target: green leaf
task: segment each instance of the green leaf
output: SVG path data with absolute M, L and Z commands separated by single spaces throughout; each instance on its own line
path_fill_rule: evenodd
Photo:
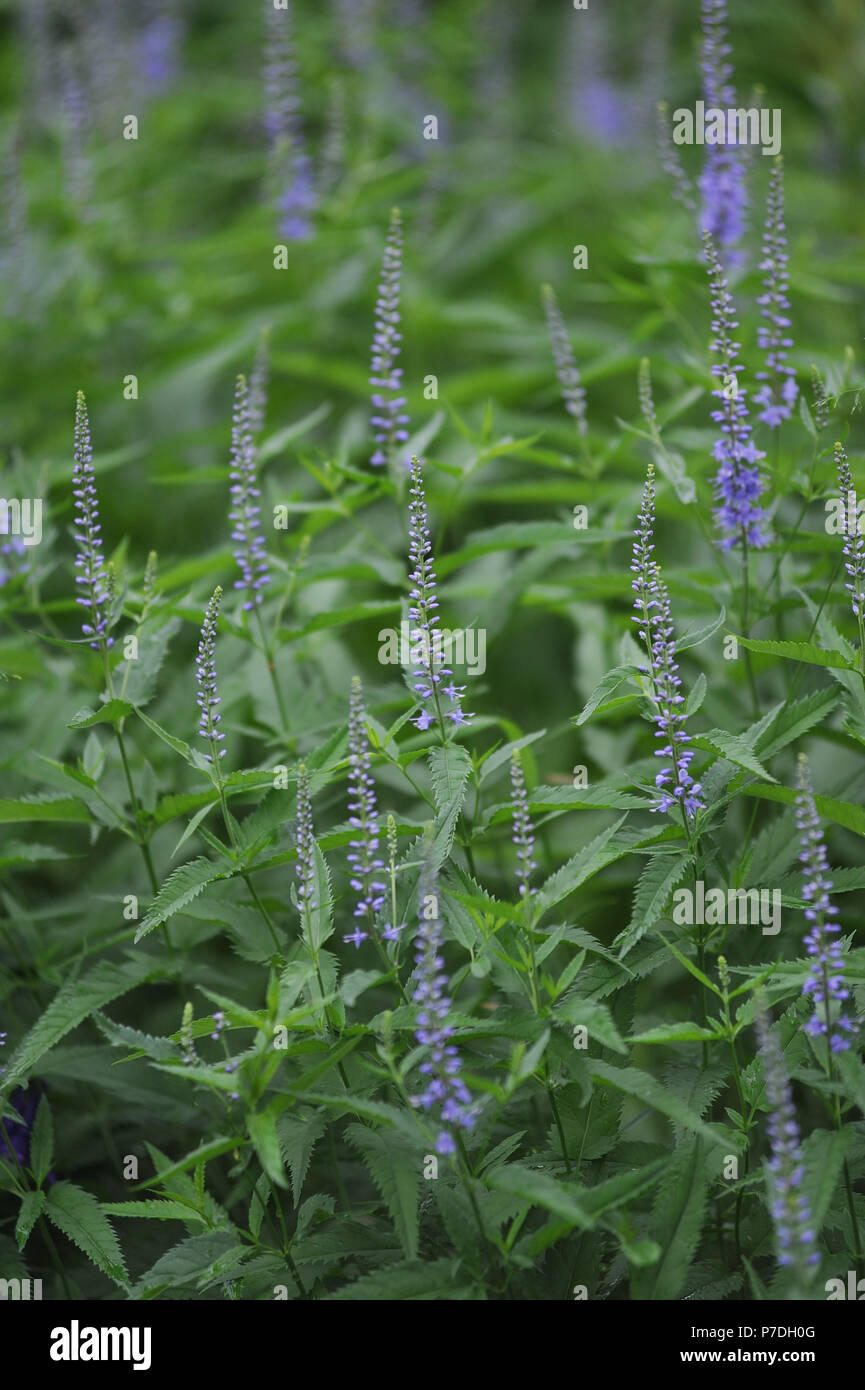
M 284 1188 L 288 1186 L 284 1169 L 275 1112 L 269 1107 L 263 1111 L 248 1113 L 246 1119 L 247 1129 L 263 1169 L 270 1180 L 278 1186 Z
M 178 1174 L 183 1173 L 194 1167 L 200 1162 L 219 1156 L 239 1147 L 239 1140 L 235 1137 L 218 1136 L 207 1141 L 180 1160 L 159 1172 L 157 1179 L 149 1178 L 137 1184 L 135 1190 L 152 1186 L 156 1180 L 163 1185 Z
M 809 1203 L 811 1212 L 810 1225 L 818 1235 L 823 1226 L 831 1204 L 832 1197 L 840 1178 L 843 1165 L 852 1144 L 854 1136 L 850 1126 L 838 1131 L 814 1130 L 802 1143 L 802 1154 L 805 1170 L 802 1186 Z
M 101 1210 L 107 1215 L 125 1217 L 165 1220 L 180 1220 L 204 1223 L 205 1219 L 202 1214 L 181 1202 L 157 1198 L 145 1200 L 100 1204 Z
M 667 1088 L 647 1073 L 636 1068 L 618 1068 L 590 1057 L 587 1062 L 593 1080 L 616 1089 L 657 1110 L 682 1127 L 704 1138 L 714 1146 L 720 1142 L 722 1131 L 712 1129 Z
M 580 1193 L 580 1202 L 585 1211 L 596 1220 L 610 1210 L 620 1208 L 657 1183 L 668 1170 L 670 1160 L 665 1156 L 632 1171 L 616 1175 Z
M 670 1044 L 676 1042 L 718 1039 L 723 1034 L 690 1022 L 663 1024 L 628 1038 L 629 1044 Z
M 748 745 L 744 738 L 719 729 L 714 729 L 707 733 L 692 736 L 692 743 L 697 747 L 709 749 L 718 753 L 729 761 L 751 772 L 765 781 L 773 783 L 777 780 L 770 775 Z
M 93 1264 L 116 1283 L 126 1288 L 127 1278 L 122 1253 L 114 1231 L 95 1197 L 81 1188 L 67 1181 L 62 1181 L 53 1185 L 46 1194 L 45 1213 L 54 1225 L 79 1247 Z
M 824 818 L 842 826 L 860 835 L 865 836 L 865 811 L 861 806 L 821 795 L 815 795 L 815 804 L 819 814 Z M 741 789 L 744 795 L 770 800 L 792 806 L 796 804 L 796 793 L 791 789 L 781 786 L 772 786 L 752 785 Z
M 19 1251 L 23 1250 L 35 1224 L 44 1209 L 46 1199 L 43 1191 L 28 1191 L 23 1198 L 16 1223 L 15 1236 Z
M 628 925 L 613 943 L 619 946 L 619 960 L 623 959 L 664 914 L 664 910 L 673 890 L 686 871 L 689 861 L 688 854 L 675 849 L 672 853 L 662 852 L 653 855 L 641 874 L 634 897 L 631 919 Z
M 840 669 L 855 670 L 857 665 L 838 651 L 825 651 L 808 642 L 779 641 L 747 639 L 737 636 L 738 643 L 753 652 L 779 656 L 783 658 L 817 666 Z
M 620 857 L 624 851 L 618 842 L 609 848 L 609 844 L 626 818 L 622 816 L 569 859 L 563 866 L 549 877 L 536 895 L 534 905 L 538 917 L 561 901 L 607 864 Z
M 554 1012 L 556 1017 L 567 1020 L 571 1024 L 584 1026 L 587 1030 L 589 1040 L 625 1055 L 629 1049 L 620 1036 L 608 1007 L 599 1001 L 586 999 L 576 995 L 572 995 L 557 1006 Z
M 298 1206 L 315 1145 L 325 1132 L 326 1120 L 324 1115 L 313 1112 L 280 1117 L 277 1123 L 277 1129 L 282 1154 L 290 1172 L 294 1207 Z
M 644 1300 L 675 1300 L 680 1293 L 698 1246 L 706 1209 L 709 1174 L 702 1145 L 699 1139 L 684 1141 L 667 1165 L 668 1177 L 658 1195 L 648 1229 L 648 1236 L 660 1245 L 663 1253 L 656 1263 L 636 1270 L 632 1282 L 632 1297 Z
M 574 718 L 573 722 L 578 726 L 584 724 L 602 701 L 626 679 L 637 674 L 635 666 L 626 664 L 617 667 L 606 673 L 594 688 L 579 715 Z
M 30 1166 L 35 1178 L 37 1186 L 41 1188 L 51 1168 L 53 1157 L 53 1126 L 48 1098 L 43 1094 L 40 1100 L 31 1135 L 30 1154 Z
M 325 1301 L 362 1301 L 366 1302 L 411 1301 L 462 1301 L 475 1299 L 480 1296 L 461 1272 L 459 1261 L 447 1257 L 432 1261 L 426 1260 L 407 1261 L 359 1279 L 347 1287 L 327 1296 Z
M 582 1199 L 587 1193 L 586 1189 L 564 1184 L 545 1173 L 516 1164 L 498 1167 L 484 1179 L 491 1187 L 517 1197 L 531 1206 L 539 1206 L 551 1212 L 569 1225 L 588 1230 L 595 1224 L 595 1216 L 582 1205 Z
M 188 764 L 195 766 L 191 747 L 182 740 L 174 737 L 142 711 L 139 706 L 134 706 L 135 711 L 141 720 L 164 742 L 182 757 Z
M 140 925 L 134 939 L 136 943 L 185 907 L 199 895 L 208 884 L 229 876 L 223 866 L 202 857 L 185 864 L 176 869 L 163 884 L 157 896 Z
M 133 711 L 134 706 L 125 700 L 114 698 L 101 706 L 95 711 L 85 707 L 78 711 L 66 726 L 71 729 L 87 728 L 102 723 L 117 723 Z
M 120 964 L 104 961 L 83 977 L 67 981 L 19 1045 L 0 1077 L 0 1089 L 8 1093 L 35 1065 L 43 1055 L 94 1011 L 138 985 L 164 976 L 164 970 L 149 958 Z
M 49 796 L 35 796 L 16 799 L 0 798 L 0 823 L 55 822 L 89 823 L 90 816 L 85 804 L 77 798 Z
M 345 1137 L 360 1152 L 369 1171 L 387 1206 L 406 1256 L 411 1259 L 418 1253 L 418 1196 L 419 1162 L 417 1153 L 398 1136 L 390 1132 L 385 1136 L 376 1130 L 352 1123 L 345 1131 Z

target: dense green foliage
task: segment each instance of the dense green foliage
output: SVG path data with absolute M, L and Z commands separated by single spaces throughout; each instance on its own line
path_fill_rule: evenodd
M 781 427 L 756 426 L 773 541 L 746 559 L 716 546 L 708 283 L 693 216 L 673 198 L 653 144 L 654 101 L 686 106 L 699 96 L 698 3 L 624 7 L 608 56 L 618 93 L 641 94 L 626 136 L 606 145 L 588 126 L 567 30 L 584 19 L 566 5 L 437 4 L 411 22 L 381 13 L 365 67 L 343 61 L 342 7 L 296 3 L 295 25 L 306 136 L 319 169 L 334 161 L 308 240 L 289 242 L 283 270 L 262 134 L 259 6 L 187 5 L 182 69 L 172 85 L 130 106 L 119 67 L 81 152 L 91 185 L 84 204 L 70 199 L 61 110 L 38 85 L 17 18 L 3 7 L 3 130 L 16 155 L 1 254 L 4 498 L 43 498 L 42 543 L 10 558 L 0 590 L 0 1018 L 4 1125 L 39 1103 L 23 1164 L 0 1139 L 0 1277 L 41 1277 L 51 1298 L 664 1300 L 823 1298 L 827 1279 L 865 1272 L 865 1085 L 861 1035 L 837 1058 L 808 1033 L 803 885 L 794 809 L 796 755 L 806 751 L 832 870 L 853 1016 L 865 1005 L 865 950 L 855 936 L 865 894 L 865 660 L 826 503 L 837 496 L 836 439 L 861 480 L 861 137 L 856 123 L 865 33 L 856 3 L 731 4 L 738 88 L 782 109 L 797 410 Z M 418 730 L 410 674 L 379 660 L 383 632 L 408 616 L 409 476 L 399 460 L 371 469 L 369 354 L 379 267 L 392 206 L 406 230 L 401 329 L 411 453 L 422 458 L 444 626 L 485 633 L 486 669 L 466 678 L 467 727 Z M 696 825 L 651 809 L 656 745 L 643 653 L 631 618 L 633 533 L 649 463 L 657 481 L 656 555 L 669 588 L 695 759 L 707 807 Z M 435 1127 L 408 1100 L 419 1089 L 412 946 L 423 865 L 436 876 L 455 1037 L 478 1117 L 453 1154 L 435 1156 Z M 766 1176 L 768 1103 L 753 1023 L 760 1007 L 775 1021 L 791 1076 L 819 1262 L 806 1279 L 778 1267 Z M 228 512 L 233 379 L 249 372 L 268 329 L 271 386 L 257 452 L 270 577 L 259 619 L 241 608 Z M 362 678 L 388 888 L 404 930 L 398 943 L 351 945 L 348 707 L 352 676 Z M 105 558 L 111 563 L 113 647 L 96 653 L 81 636 L 73 566 L 72 429 L 77 391 L 88 399 Z M 780 930 L 676 921 L 674 891 L 696 883 L 781 893 Z M 746 264 L 732 274 L 748 388 L 759 366 L 760 233 L 771 161 L 752 154 Z M 215 778 L 197 733 L 195 656 L 207 601 L 223 586 L 215 655 L 227 754 Z M 562 406 L 543 315 L 541 285 L 554 286 L 587 394 L 585 436 Z M 304 914 L 296 893 L 298 765 L 308 768 L 316 837 L 316 908 Z M 519 748 L 537 840 L 530 893 L 519 895 L 508 765 Z M 637 375 L 650 373 L 658 430 L 640 414 Z M 669 45 L 653 70 L 646 55 L 661 26 Z M 827 395 L 825 423 L 816 414 L 812 363 Z M 390 814 L 397 843 L 392 876 L 383 825 Z M 138 112 L 138 139 L 121 136 L 127 112 Z M 438 113 L 439 140 L 422 138 L 427 114 Z M 74 32 L 55 16 L 49 48 Z

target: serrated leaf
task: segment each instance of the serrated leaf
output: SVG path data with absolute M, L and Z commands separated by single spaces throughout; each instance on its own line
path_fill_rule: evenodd
M 823 667 L 848 670 L 855 670 L 857 666 L 839 651 L 825 651 L 810 642 L 799 642 L 747 639 L 740 636 L 736 639 L 739 644 L 756 653 L 778 656 L 786 659 Z
M 657 1110 L 686 1129 L 715 1145 L 720 1141 L 720 1132 L 709 1127 L 693 1111 L 652 1076 L 636 1068 L 618 1068 L 590 1057 L 587 1062 L 593 1080 L 616 1089 L 643 1102 L 643 1104 Z
M 163 884 L 156 898 L 139 926 L 134 939 L 136 943 L 180 911 L 200 894 L 208 884 L 227 877 L 225 869 L 213 861 L 203 858 L 198 858 L 177 868 Z
M 66 726 L 71 729 L 87 728 L 102 723 L 109 723 L 113 724 L 121 720 L 133 711 L 134 706 L 125 700 L 113 698 L 94 711 L 86 707 L 78 711 Z
M 448 1257 L 433 1261 L 408 1261 L 363 1277 L 347 1287 L 327 1296 L 325 1301 L 439 1301 L 470 1300 L 479 1296 L 464 1275 L 461 1283 L 459 1262 Z
M 44 1208 L 46 1199 L 43 1191 L 27 1191 L 22 1201 L 15 1227 L 15 1236 L 19 1252 L 23 1251 L 34 1226 Z
M 101 1209 L 106 1215 L 124 1217 L 165 1220 L 179 1220 L 196 1222 L 206 1224 L 203 1215 L 181 1202 L 158 1198 L 143 1200 L 100 1204 Z
M 276 1116 L 270 1107 L 262 1111 L 248 1113 L 246 1119 L 247 1129 L 263 1169 L 271 1181 L 278 1186 L 284 1188 L 288 1186 L 284 1169 L 279 1137 L 277 1131 Z
M 406 1145 L 405 1141 L 392 1133 L 385 1136 L 365 1126 L 354 1124 L 347 1127 L 345 1137 L 361 1154 L 374 1182 L 384 1198 L 406 1256 L 411 1259 L 416 1255 L 418 1246 L 418 1197 L 419 1163 L 417 1153 Z
M 647 1234 L 660 1245 L 663 1253 L 655 1264 L 636 1270 L 632 1282 L 633 1297 L 647 1300 L 674 1300 L 679 1295 L 698 1246 L 706 1208 L 709 1175 L 701 1142 L 698 1138 L 684 1141 L 667 1166 L 668 1177 L 658 1194 Z
M 45 1214 L 58 1229 L 77 1245 L 94 1265 L 115 1282 L 125 1287 L 127 1282 L 125 1266 L 119 1243 L 111 1225 L 94 1196 L 66 1180 L 53 1185 L 46 1194 Z
M 578 726 L 584 724 L 602 701 L 626 679 L 631 676 L 636 674 L 636 667 L 629 665 L 620 665 L 605 674 L 592 691 L 581 712 L 573 721 Z
M 8 1093 L 35 1065 L 44 1054 L 94 1011 L 138 985 L 163 976 L 165 971 L 149 958 L 132 962 L 128 961 L 121 964 L 105 961 L 97 965 L 86 976 L 66 982 L 16 1050 L 0 1079 L 0 1089 Z
M 692 742 L 695 746 L 709 749 L 718 753 L 729 761 L 770 783 L 775 783 L 776 779 L 769 774 L 742 736 L 731 734 L 724 730 L 715 729 L 692 737 Z
M 628 925 L 612 944 L 619 946 L 619 960 L 623 959 L 636 944 L 664 914 L 664 909 L 671 893 L 686 871 L 689 861 L 688 855 L 679 851 L 660 853 L 653 855 L 640 877 L 634 897 L 631 919 Z
M 325 1132 L 326 1122 L 324 1115 L 313 1112 L 306 1112 L 302 1115 L 281 1116 L 276 1125 L 283 1158 L 290 1171 L 294 1207 L 298 1206 L 315 1145 Z

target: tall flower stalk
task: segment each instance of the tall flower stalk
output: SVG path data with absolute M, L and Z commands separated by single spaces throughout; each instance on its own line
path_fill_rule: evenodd
M 846 1011 L 850 993 L 845 981 L 842 943 L 837 938 L 841 928 L 836 920 L 838 909 L 831 902 L 832 881 L 829 875 L 828 858 L 812 789 L 807 757 L 801 753 L 797 765 L 796 819 L 800 840 L 800 860 L 805 880 L 801 895 L 807 904 L 804 914 L 810 928 L 804 942 L 810 961 L 810 969 L 802 991 L 813 1001 L 815 1011 L 804 1029 L 812 1038 L 825 1037 L 827 1044 L 827 1068 L 831 1075 L 832 1055 L 847 1050 L 856 1028 Z
M 411 575 L 409 616 L 414 626 L 411 633 L 413 668 L 413 687 L 422 708 L 412 723 L 423 732 L 437 721 L 443 742 L 449 741 L 446 720 L 456 727 L 466 724 L 473 716 L 463 712 L 462 704 L 465 688 L 454 683 L 452 670 L 444 665 L 445 655 L 438 613 L 439 604 L 421 462 L 413 457 L 411 467 L 409 518 Z
M 287 4 L 277 9 L 271 0 L 265 0 L 265 41 L 263 74 L 264 104 L 263 124 L 269 141 L 270 178 L 280 189 L 277 198 L 280 234 L 290 241 L 307 240 L 312 233 L 311 215 L 317 203 L 311 159 L 307 151 L 302 128 L 299 74 L 294 42 L 292 14 Z
M 787 296 L 789 281 L 786 229 L 784 217 L 784 180 L 782 158 L 778 156 L 770 175 L 763 243 L 763 254 L 759 269 L 764 272 L 764 294 L 757 299 L 765 323 L 758 328 L 758 345 L 765 354 L 765 369 L 756 373 L 757 380 L 764 383 L 754 397 L 754 404 L 762 407 L 758 418 L 773 427 L 791 416 L 798 392 L 794 369 L 787 362 L 788 351 L 794 344 L 788 333 L 791 326 L 789 300 Z
M 405 443 L 409 437 L 406 427 L 410 419 L 404 410 L 406 399 L 402 392 L 402 368 L 398 365 L 402 335 L 399 331 L 402 258 L 402 224 L 399 209 L 393 208 L 383 256 L 375 313 L 374 335 L 372 347 L 370 384 L 376 388 L 371 398 L 373 409 L 371 421 L 375 446 L 370 462 L 374 466 L 385 466 L 398 445 Z
M 722 533 L 721 548 L 726 551 L 735 546 L 760 548 L 768 543 L 766 515 L 759 505 L 763 484 L 757 464 L 765 455 L 754 445 L 744 389 L 739 383 L 739 375 L 744 369 L 739 360 L 740 346 L 733 336 L 738 325 L 734 315 L 734 306 L 724 271 L 711 237 L 707 234 L 704 239 L 710 279 L 712 311 L 712 374 L 717 383 L 711 394 L 720 403 L 710 416 L 720 427 L 720 437 L 712 451 L 719 466 L 715 481 L 715 489 L 719 504 L 715 516 Z
M 358 677 L 354 677 L 351 684 L 348 727 L 349 749 L 349 823 L 356 837 L 351 840 L 347 857 L 351 872 L 351 887 L 356 896 L 354 912 L 355 924 L 354 933 L 343 937 L 357 948 L 371 936 L 378 941 L 375 918 L 385 901 L 386 885 L 381 878 L 385 865 L 380 856 L 381 837 L 366 727 L 362 686 Z
M 534 829 L 531 819 L 525 778 L 520 751 L 516 748 L 512 754 L 510 766 L 511 801 L 513 824 L 512 841 L 516 848 L 517 866 L 516 875 L 520 899 L 526 899 L 529 895 L 531 874 L 536 865 L 533 855 L 535 842 Z
M 554 291 L 550 285 L 543 285 L 542 290 L 542 299 L 552 352 L 566 410 L 576 421 L 578 433 L 582 436 L 587 432 L 586 411 L 586 393 L 580 382 L 580 375 L 563 318 Z
M 737 248 L 744 232 L 747 197 L 743 152 L 736 145 L 725 143 L 705 146 L 704 165 L 699 181 L 702 202 L 700 212 L 700 230 L 709 232 L 729 266 L 740 264 L 743 258 Z M 701 61 L 705 107 L 726 110 L 736 108 L 738 104 L 732 80 L 733 70 L 728 58 L 731 51 L 727 33 L 727 0 L 701 0 L 702 30 Z
M 410 1098 L 414 1106 L 435 1116 L 440 1124 L 435 1146 L 437 1154 L 448 1155 L 456 1151 L 455 1132 L 462 1128 L 472 1128 L 477 1118 L 469 1090 L 460 1075 L 462 1065 L 457 1046 L 450 1041 L 455 1032 L 449 1018 L 452 1002 L 448 994 L 449 982 L 443 959 L 443 927 L 439 910 L 437 877 L 431 865 L 427 846 L 419 882 L 418 926 L 415 941 L 415 985 L 412 996 L 413 1002 L 419 1006 L 415 1036 L 418 1043 L 429 1051 L 419 1070 L 426 1081 L 423 1090 Z
M 208 743 L 210 751 L 202 755 L 212 767 L 212 778 L 217 794 L 227 834 L 233 851 L 237 856 L 239 848 L 235 827 L 229 811 L 221 762 L 227 750 L 221 746 L 226 737 L 220 729 L 221 715 L 216 709 L 221 702 L 218 687 L 215 654 L 218 619 L 223 593 L 222 587 L 217 585 L 207 605 L 200 635 L 196 665 L 197 702 L 199 710 L 198 734 Z M 277 949 L 281 949 L 275 926 L 248 873 L 242 870 L 241 876 L 268 928 Z
M 261 604 L 262 590 L 270 581 L 259 503 L 260 490 L 257 484 L 257 461 L 250 420 L 249 397 L 246 378 L 239 374 L 236 384 L 232 428 L 230 466 L 230 481 L 231 508 L 228 516 L 235 526 L 230 536 L 237 546 L 233 553 L 241 572 L 241 577 L 233 586 L 244 593 L 243 608 L 248 611 Z
M 221 714 L 217 712 L 217 706 L 222 702 L 218 690 L 215 656 L 215 645 L 219 611 L 223 594 L 222 588 L 217 586 L 208 602 L 201 630 L 196 663 L 197 704 L 199 709 L 199 721 L 198 734 L 209 744 L 210 752 L 203 755 L 205 759 L 216 767 L 227 751 L 219 746 L 225 741 L 225 734 L 220 731 Z
M 276 674 L 273 643 L 266 630 L 262 613 L 262 591 L 270 582 L 270 572 L 261 520 L 260 491 L 258 484 L 258 454 L 254 437 L 254 422 L 262 421 L 266 402 L 267 358 L 260 348 L 254 369 L 256 378 L 254 399 L 242 374 L 237 377 L 233 410 L 230 457 L 230 520 L 233 524 L 231 538 L 235 545 L 233 554 L 242 575 L 233 586 L 243 592 L 242 610 L 254 612 L 282 726 L 287 727 L 287 714 Z
M 801 1190 L 805 1169 L 791 1088 L 778 1035 L 762 1011 L 757 1016 L 756 1023 L 769 1112 L 767 1128 L 772 1153 L 767 1164 L 771 1211 L 776 1238 L 778 1264 L 792 1270 L 803 1282 L 807 1282 L 811 1268 L 820 1261 L 808 1198 Z
M 80 591 L 75 601 L 87 611 L 87 620 L 82 625 L 82 630 L 94 650 L 109 648 L 114 640 L 108 633 L 109 599 L 94 468 L 90 427 L 84 394 L 80 390 L 77 394 L 74 434 L 74 465 L 72 474 L 75 530 L 72 535 L 78 547 L 75 563 L 77 573 L 75 581 Z
M 109 656 L 113 640 L 108 631 L 112 605 L 108 568 L 105 564 L 89 422 L 84 394 L 77 392 L 74 434 L 74 463 L 73 470 L 74 526 L 73 537 L 78 548 L 75 561 L 76 581 L 80 591 L 75 601 L 87 611 L 82 630 L 91 647 L 101 654 L 108 698 L 114 700 L 115 690 Z M 139 845 L 153 892 L 159 891 L 147 836 L 141 824 L 141 813 L 123 738 L 123 720 L 118 720 L 112 724 L 123 767 L 134 818 L 134 838 Z M 170 940 L 167 925 L 163 931 L 170 946 Z
M 852 612 L 857 621 L 860 640 L 860 661 L 863 677 L 865 677 L 865 538 L 862 533 L 856 496 L 846 451 L 841 443 L 835 443 L 834 452 L 838 477 L 842 519 L 843 551 L 845 570 L 848 577 L 845 587 L 850 596 Z
M 630 567 L 633 574 L 632 587 L 635 594 L 633 620 L 648 651 L 648 665 L 639 669 L 648 676 L 657 737 L 663 744 L 654 756 L 671 760 L 654 778 L 660 793 L 651 810 L 665 812 L 677 804 L 681 809 L 685 830 L 703 806 L 700 783 L 695 783 L 688 770 L 694 755 L 686 746 L 691 740 L 685 729 L 684 699 L 675 654 L 675 644 L 669 594 L 654 554 L 655 504 L 654 467 L 649 463 Z

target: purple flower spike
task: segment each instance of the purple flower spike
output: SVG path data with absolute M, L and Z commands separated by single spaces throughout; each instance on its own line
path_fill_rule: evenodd
M 453 671 L 443 665 L 445 657 L 442 634 L 439 629 L 437 583 L 433 560 L 421 461 L 414 457 L 411 462 L 411 475 L 409 517 L 410 541 L 410 560 L 412 564 L 409 615 L 414 626 L 411 633 L 412 658 L 415 663 L 412 673 L 414 689 L 421 704 L 420 713 L 412 722 L 423 732 L 437 719 L 445 739 L 444 719 L 448 717 L 455 726 L 467 723 L 473 716 L 462 712 L 461 703 L 466 687 L 444 682 L 446 677 L 452 677 Z M 443 708 L 446 702 L 453 707 L 447 711 Z
M 361 681 L 355 676 L 351 686 L 348 729 L 350 770 L 349 777 L 349 823 L 354 833 L 347 856 L 351 874 L 351 886 L 357 898 L 354 914 L 355 919 L 364 919 L 371 931 L 361 932 L 358 922 L 352 935 L 343 937 L 345 941 L 354 943 L 357 948 L 371 934 L 375 935 L 374 918 L 385 902 L 386 885 L 380 878 L 385 866 L 379 852 L 381 840 L 369 747 L 365 724 L 365 714 Z
M 844 537 L 843 551 L 846 571 L 850 581 L 844 585 L 851 597 L 852 612 L 859 623 L 861 632 L 865 613 L 865 538 L 862 534 L 855 492 L 846 452 L 842 444 L 836 443 L 834 449 L 842 508 L 842 533 Z
M 754 396 L 754 404 L 764 407 L 757 417 L 772 427 L 790 418 L 798 393 L 794 369 L 786 363 L 788 349 L 794 345 L 788 334 L 791 324 L 789 316 L 790 306 L 787 294 L 789 281 L 786 230 L 784 216 L 784 196 L 783 163 L 779 155 L 771 171 L 760 269 L 764 272 L 764 294 L 757 299 L 765 324 L 758 327 L 758 344 L 765 354 L 766 370 L 755 374 L 764 384 Z
M 265 0 L 265 42 L 263 76 L 264 100 L 264 128 L 270 144 L 269 158 L 271 179 L 282 190 L 277 199 L 279 214 L 279 232 L 288 241 L 308 240 L 313 230 L 310 217 L 317 203 L 311 160 L 307 152 L 302 129 L 299 73 L 293 34 L 293 17 L 288 3 L 276 9 L 272 0 Z
M 402 393 L 402 368 L 398 366 L 402 336 L 399 331 L 400 315 L 399 307 L 402 260 L 402 224 L 399 210 L 393 208 L 384 252 L 375 311 L 375 323 L 372 350 L 370 384 L 377 389 L 371 397 L 374 412 L 371 421 L 376 447 L 369 462 L 375 466 L 385 465 L 395 447 L 408 441 L 409 416 L 403 411 L 406 401 Z
M 675 645 L 669 595 L 662 578 L 659 564 L 653 555 L 655 514 L 654 468 L 650 462 L 634 542 L 631 569 L 634 576 L 632 588 L 636 595 L 632 619 L 638 626 L 638 635 L 648 649 L 649 666 L 639 668 L 648 676 L 651 689 L 650 697 L 655 707 L 656 737 L 664 742 L 654 756 L 671 759 L 672 765 L 662 769 L 654 780 L 661 795 L 651 810 L 665 812 L 677 804 L 682 807 L 685 817 L 694 817 L 704 807 L 699 795 L 702 786 L 690 777 L 689 766 L 694 754 L 684 746 L 691 740 L 685 729 L 684 699 L 675 656 Z
M 297 896 L 302 918 L 305 926 L 307 914 L 318 906 L 316 899 L 316 875 L 314 830 L 308 772 L 305 764 L 298 766 L 297 785 L 296 833 L 297 873 L 298 881 Z
M 79 391 L 77 395 L 74 435 L 74 466 L 73 470 L 74 526 L 73 537 L 78 547 L 75 563 L 77 573 L 75 581 L 80 591 L 75 601 L 87 611 L 87 620 L 82 625 L 82 630 L 94 650 L 111 647 L 113 640 L 107 633 L 110 603 L 103 551 L 89 422 L 84 394 Z
M 235 526 L 230 536 L 237 546 L 233 553 L 243 577 L 235 582 L 234 587 L 245 592 L 243 608 L 248 611 L 262 602 L 261 590 L 270 580 L 258 502 L 260 491 L 257 485 L 257 458 L 250 425 L 249 402 L 245 376 L 237 377 L 232 427 L 230 480 L 231 508 L 228 516 Z
M 211 752 L 203 755 L 208 762 L 216 763 L 225 755 L 226 749 L 218 749 L 218 745 L 225 740 L 225 735 L 217 729 L 222 716 L 214 711 L 221 701 L 218 693 L 215 660 L 215 645 L 218 616 L 223 591 L 218 585 L 208 603 L 202 628 L 196 663 L 196 675 L 198 690 L 197 702 L 200 711 L 198 734 L 210 743 Z
M 705 145 L 705 160 L 699 183 L 701 196 L 700 227 L 709 231 L 730 266 L 742 263 L 742 254 L 735 249 L 744 232 L 747 197 L 743 152 L 734 144 Z M 727 38 L 727 0 L 702 0 L 702 20 L 703 32 L 701 58 L 705 107 L 724 110 L 737 108 L 738 104 L 732 81 L 732 65 L 727 61 L 731 50 Z
M 555 294 L 551 286 L 545 284 L 542 288 L 542 299 L 555 366 L 567 412 L 577 421 L 578 432 L 582 435 L 587 431 L 585 404 L 586 394 L 580 383 L 580 376 L 566 328 Z
M 419 922 L 415 943 L 415 986 L 412 999 L 419 1007 L 415 1036 L 418 1043 L 428 1049 L 428 1056 L 419 1068 L 426 1082 L 423 1092 L 411 1097 L 412 1105 L 427 1112 L 436 1111 L 444 1126 L 436 1142 L 436 1151 L 443 1156 L 455 1150 L 453 1128 L 471 1128 L 476 1121 L 477 1113 L 470 1094 L 460 1075 L 461 1063 L 457 1047 L 450 1042 L 454 1031 L 448 1020 L 451 1004 L 448 994 L 449 983 L 442 954 L 443 932 L 439 914 L 437 877 L 431 867 L 427 848 L 419 883 Z
M 808 975 L 802 992 L 814 1000 L 815 1012 L 804 1029 L 812 1037 L 826 1036 L 832 1054 L 847 1050 L 856 1027 L 845 1012 L 845 1004 L 851 994 L 845 983 L 842 944 L 836 938 L 841 929 L 835 920 L 839 910 L 829 901 L 832 882 L 828 874 L 828 858 L 811 786 L 807 757 L 802 753 L 797 762 L 796 818 L 802 848 L 799 857 L 805 879 L 802 895 L 806 903 L 805 916 L 811 927 L 804 940 L 811 963 Z
M 791 1267 L 801 1276 L 807 1276 L 810 1267 L 819 1262 L 815 1233 L 811 1226 L 811 1213 L 807 1197 L 800 1191 L 805 1169 L 789 1079 L 786 1072 L 780 1040 L 763 1013 L 758 1013 L 756 1022 L 769 1111 L 767 1126 L 771 1148 L 771 1157 L 768 1163 L 772 1215 L 776 1236 L 778 1264 Z
M 725 275 L 710 235 L 703 233 L 710 278 L 712 310 L 712 374 L 719 383 L 711 392 L 720 405 L 710 416 L 720 427 L 721 435 L 712 452 L 719 465 L 715 480 L 715 491 L 720 504 L 715 513 L 716 520 L 723 533 L 720 546 L 725 552 L 738 544 L 759 548 L 768 544 L 766 515 L 759 504 L 763 483 L 757 464 L 766 456 L 754 446 L 746 402 L 746 393 L 737 380 L 744 367 L 738 360 L 741 345 L 732 337 L 738 325 L 734 315 L 734 306 Z
M 515 749 L 512 755 L 510 768 L 511 784 L 511 800 L 513 819 L 513 829 L 512 840 L 516 847 L 517 867 L 516 874 L 520 897 L 525 898 L 529 895 L 531 871 L 537 866 L 532 857 L 535 842 L 533 825 L 531 820 L 525 778 L 520 751 Z

